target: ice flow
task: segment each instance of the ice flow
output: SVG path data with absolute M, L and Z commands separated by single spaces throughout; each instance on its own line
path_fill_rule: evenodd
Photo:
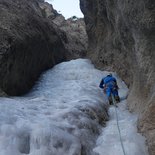
M 31 92 L 27 95 L 22 97 L 4 98 L 0 98 L 0 155 L 99 155 L 121 155 L 121 151 L 115 119 L 113 107 L 110 108 L 110 120 L 107 124 L 107 128 L 103 128 L 104 121 L 108 118 L 106 111 L 108 106 L 106 97 L 98 87 L 101 78 L 108 73 L 96 70 L 89 60 L 83 59 L 79 59 L 59 64 L 52 69 L 44 73 Z M 144 141 L 146 140 L 136 132 L 136 116 L 133 116 L 127 112 L 125 101 L 123 101 L 119 106 L 119 117 L 121 125 L 124 143 L 126 147 L 127 155 L 146 155 Z M 127 89 L 124 83 L 118 78 L 121 98 L 124 99 L 127 93 Z

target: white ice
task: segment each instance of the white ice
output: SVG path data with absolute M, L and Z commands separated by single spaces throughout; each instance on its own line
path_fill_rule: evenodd
M 121 139 L 122 137 L 123 146 L 122 147 L 121 145 L 120 138 L 117 125 L 116 115 L 115 111 L 114 106 L 109 109 L 110 116 L 110 120 L 107 124 L 107 125 L 103 130 L 97 141 L 96 148 L 95 146 L 94 151 L 100 155 L 144 155 L 148 155 L 147 147 L 145 145 L 145 139 L 138 133 L 137 132 L 136 124 L 137 118 L 136 116 L 130 114 L 127 109 L 126 102 L 127 101 L 122 101 L 119 105 L 117 109 L 118 116 L 119 120 L 119 126 L 121 130 Z M 125 154 L 123 152 L 123 147 L 124 145 L 124 148 Z
M 105 109 L 108 106 L 106 97 L 98 87 L 101 78 L 108 73 L 96 70 L 89 60 L 79 59 L 59 64 L 52 69 L 44 73 L 32 91 L 27 95 L 22 97 L 6 98 L 0 98 L 0 155 L 83 155 L 122 155 L 121 148 L 118 136 L 118 132 L 116 126 L 116 121 L 113 107 L 110 108 L 110 120 L 107 124 L 107 128 L 103 128 L 99 123 L 100 118 L 106 116 Z M 147 155 L 145 143 L 145 139 L 141 135 L 137 133 L 136 126 L 137 117 L 130 114 L 126 109 L 126 100 L 120 103 L 118 110 L 120 122 L 125 148 L 128 153 L 127 155 Z M 124 100 L 127 94 L 127 89 L 124 83 L 118 78 L 121 98 Z M 95 148 L 96 139 L 98 140 Z

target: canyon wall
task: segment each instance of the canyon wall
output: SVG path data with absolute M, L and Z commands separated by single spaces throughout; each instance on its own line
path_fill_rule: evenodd
M 85 56 L 87 45 L 87 38 L 85 30 L 85 25 L 83 19 L 77 19 L 76 21 L 73 19 L 65 20 L 63 16 L 53 9 L 53 6 L 42 0 L 0 0 L 0 95 L 3 96 L 7 94 L 10 95 L 21 95 L 28 92 L 32 87 L 39 76 L 43 71 L 52 67 L 56 64 L 71 59 Z
M 82 11 L 84 15 L 88 37 L 88 51 L 87 55 L 93 62 L 98 68 L 105 70 L 112 70 L 117 72 L 125 81 L 130 88 L 130 92 L 128 98 L 128 105 L 130 110 L 135 112 L 139 114 L 138 127 L 139 131 L 143 133 L 146 136 L 150 155 L 155 155 L 155 88 L 155 1 L 151 0 L 136 0 L 138 1 L 130 0 L 87 0 L 80 0 L 80 6 Z
M 65 49 L 61 39 L 59 35 L 58 36 L 59 31 L 54 26 L 54 24 L 50 23 L 44 18 L 42 10 L 40 8 L 37 0 L 0 0 L 0 86 L 3 91 L 10 95 L 20 95 L 28 91 L 33 85 L 42 71 L 53 66 L 54 65 L 65 60 Z

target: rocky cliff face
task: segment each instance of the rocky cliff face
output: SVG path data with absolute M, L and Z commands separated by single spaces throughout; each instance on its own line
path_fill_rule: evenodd
M 24 93 L 28 91 L 32 86 L 42 71 L 53 66 L 54 65 L 64 60 L 65 60 L 65 48 L 59 35 L 59 31 L 55 28 L 54 24 L 50 23 L 44 18 L 44 14 L 42 10 L 39 5 L 38 0 L 0 0 L 0 86 L 7 94 L 12 95 L 19 95 Z
M 58 14 L 56 10 L 54 10 L 52 6 L 42 0 L 0 0 L 0 87 L 1 91 L 0 92 L 1 96 L 5 92 L 9 95 L 20 95 L 27 92 L 33 85 L 42 71 L 49 68 L 62 61 L 73 58 L 84 56 L 86 49 L 85 41 L 86 35 L 84 24 L 82 19 L 75 21 L 70 20 L 66 21 L 62 15 Z M 81 28 L 80 32 L 77 32 L 79 27 Z M 77 50 L 74 52 L 75 48 Z M 72 24 L 72 26 L 68 25 Z M 81 33 L 85 33 L 84 35 Z
M 59 24 L 58 25 L 62 31 L 66 34 L 66 39 L 64 40 L 64 44 L 68 52 L 67 53 L 67 59 L 72 59 L 81 58 L 86 56 L 87 47 L 88 43 L 88 40 L 85 27 L 84 19 L 80 18 L 79 19 L 74 16 L 66 20 L 62 20 L 61 22 L 58 22 L 57 18 L 52 21 L 57 24 Z M 60 18 L 59 16 L 58 18 Z
M 53 9 L 52 5 L 50 5 L 47 3 L 40 3 L 40 6 L 44 12 L 46 18 L 56 24 L 54 25 L 59 28 L 61 31 L 60 35 L 65 46 L 66 50 L 67 51 L 66 56 L 68 60 L 78 58 L 85 57 L 87 49 L 88 40 L 86 32 L 84 19 L 80 18 L 78 18 L 75 16 L 72 17 L 66 20 L 65 19 L 64 17 L 55 10 Z
M 130 88 L 130 93 L 128 99 L 129 106 L 130 110 L 135 111 L 139 114 L 138 129 L 146 136 L 149 149 L 150 155 L 155 155 L 155 88 L 155 43 L 154 45 L 155 38 L 155 2 L 152 0 L 144 1 L 146 0 L 140 0 L 136 1 L 132 0 L 89 0 L 81 0 L 81 8 L 85 16 L 86 27 L 88 35 L 89 44 L 88 55 L 99 68 L 117 71 L 122 78 L 126 81 Z

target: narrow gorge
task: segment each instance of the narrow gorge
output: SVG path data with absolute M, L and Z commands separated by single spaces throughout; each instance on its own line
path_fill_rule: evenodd
M 113 122 L 113 115 L 110 108 L 109 112 L 106 98 L 98 87 L 101 77 L 109 72 L 116 72 L 113 73 L 118 80 L 120 85 L 120 92 L 122 100 L 118 109 L 123 114 L 118 117 L 123 121 L 130 119 L 130 126 L 134 125 L 138 117 L 137 126 L 132 128 L 138 143 L 134 142 L 133 151 L 134 155 L 148 155 L 143 147 L 145 139 L 140 136 L 146 137 L 146 146 L 148 146 L 149 155 L 155 155 L 155 49 L 155 1 L 151 0 L 79 0 L 81 10 L 84 15 L 84 19 L 73 16 L 67 19 L 61 14 L 56 11 L 53 6 L 43 0 L 0 0 L 0 106 L 1 110 L 0 129 L 0 155 L 99 155 L 108 155 L 101 151 L 103 146 L 110 150 L 106 144 L 99 145 L 95 144 L 98 138 L 100 143 L 108 134 L 109 126 L 106 127 L 106 123 L 109 119 L 109 124 Z M 126 114 L 126 102 L 131 115 Z M 100 131 L 105 127 L 105 135 Z M 124 80 L 130 91 L 128 91 L 123 81 Z M 130 145 L 130 140 L 123 140 Z M 123 116 L 128 117 L 123 120 Z M 141 135 L 136 132 L 136 128 Z M 128 123 L 125 123 L 126 128 Z

